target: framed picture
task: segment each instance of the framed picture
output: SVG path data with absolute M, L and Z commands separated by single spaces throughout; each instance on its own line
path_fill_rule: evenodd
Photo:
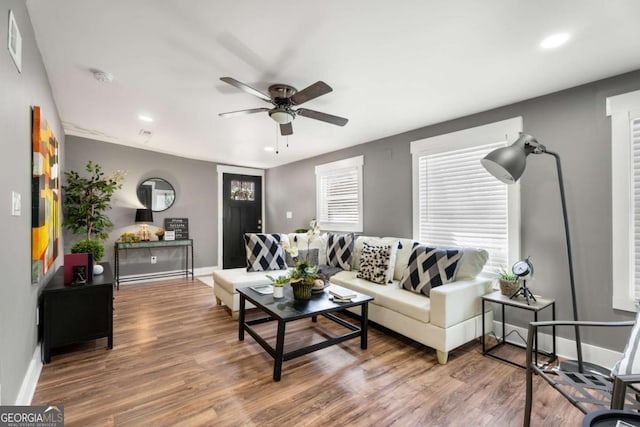
M 20 74 L 22 65 L 21 63 L 22 55 L 22 40 L 20 32 L 16 22 L 15 17 L 12 11 L 10 9 L 9 14 L 8 37 L 8 49 L 11 56 Z

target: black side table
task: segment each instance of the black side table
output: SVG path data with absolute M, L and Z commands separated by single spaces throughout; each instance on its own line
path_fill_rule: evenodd
M 50 363 L 50 349 L 104 337 L 108 337 L 108 349 L 113 348 L 113 293 L 114 279 L 109 263 L 100 263 L 105 268 L 102 275 L 94 276 L 93 281 L 81 286 L 64 286 L 64 267 L 60 267 L 50 281 L 44 288 L 40 296 L 40 321 L 42 325 L 42 343 L 41 350 L 43 363 Z
M 516 298 L 510 299 L 508 296 L 502 295 L 500 291 L 496 291 L 482 296 L 482 350 L 483 354 L 498 360 L 526 369 L 526 366 L 491 353 L 495 349 L 506 344 L 516 347 L 526 349 L 526 346 L 508 342 L 505 339 L 506 334 L 505 327 L 505 306 L 509 306 L 533 312 L 534 316 L 534 321 L 538 321 L 538 313 L 545 308 L 550 307 L 552 311 L 552 320 L 556 320 L 555 304 L 555 300 L 548 300 L 537 298 L 537 301 L 531 301 L 528 303 L 524 298 Z M 487 302 L 501 305 L 502 323 L 502 337 L 497 344 L 489 348 L 486 347 L 485 337 L 485 304 Z M 540 354 L 549 358 L 546 363 L 550 363 L 557 358 L 556 351 L 556 327 L 552 326 L 552 352 L 550 353 L 538 349 L 538 341 L 536 336 L 534 354 L 536 365 L 538 362 L 538 355 Z

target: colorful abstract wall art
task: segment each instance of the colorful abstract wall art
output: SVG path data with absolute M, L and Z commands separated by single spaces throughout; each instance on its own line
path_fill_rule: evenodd
M 44 118 L 40 107 L 34 106 L 32 112 L 33 125 L 32 132 L 32 265 L 31 283 L 37 283 L 50 270 L 59 253 L 60 235 L 60 194 L 59 148 L 57 139 L 47 122 Z

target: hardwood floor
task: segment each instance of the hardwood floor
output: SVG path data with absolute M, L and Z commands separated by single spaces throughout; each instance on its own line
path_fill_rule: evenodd
M 223 308 L 215 305 L 212 289 L 198 281 L 174 280 L 124 286 L 116 293 L 114 319 L 114 349 L 106 350 L 106 339 L 53 351 L 51 363 L 44 366 L 33 401 L 34 405 L 64 404 L 66 426 L 204 425 L 227 426 L 313 426 L 317 425 L 396 426 L 522 426 L 525 371 L 481 355 L 480 342 L 471 343 L 450 353 L 448 365 L 438 365 L 434 350 L 372 328 L 369 333 L 369 349 L 361 350 L 357 339 L 283 363 L 282 381 L 272 382 L 273 361 L 249 335 L 241 343 L 237 337 L 237 325 Z M 583 415 L 542 381 L 537 381 L 532 426 L 579 426 Z M 341 331 L 338 325 L 321 318 L 314 328 L 309 320 L 294 322 L 287 332 L 290 346 L 311 342 L 332 331 Z M 265 324 L 263 333 L 275 339 L 274 324 Z M 514 357 L 522 356 L 523 350 L 505 348 Z

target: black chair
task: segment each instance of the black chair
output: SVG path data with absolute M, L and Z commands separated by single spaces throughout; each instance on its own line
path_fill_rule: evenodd
M 640 411 L 640 391 L 634 386 L 626 387 L 632 384 L 640 382 L 640 374 L 608 375 L 586 370 L 579 372 L 563 371 L 560 366 L 535 365 L 533 355 L 538 328 L 553 326 L 590 327 L 626 327 L 633 326 L 636 322 L 632 321 L 618 322 L 559 321 L 530 322 L 528 333 L 526 357 L 526 398 L 524 420 L 524 426 L 528 427 L 530 423 L 533 399 L 533 375 L 537 374 L 542 378 L 585 414 L 593 411 L 605 409 L 623 409 Z M 630 339 L 636 336 L 640 334 L 631 334 Z M 628 341 L 625 355 L 630 346 Z

